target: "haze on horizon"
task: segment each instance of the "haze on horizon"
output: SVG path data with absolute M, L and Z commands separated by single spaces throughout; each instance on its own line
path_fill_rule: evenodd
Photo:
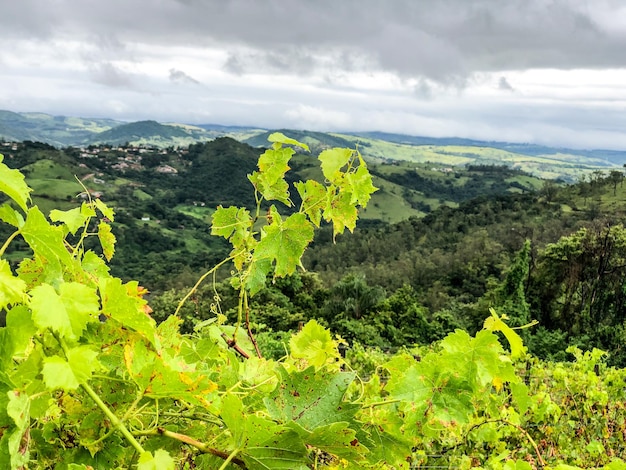
M 162 122 L 209 123 L 331 131 L 384 131 L 417 135 L 535 143 L 578 148 L 626 149 L 626 2 L 619 0 L 420 0 L 290 0 L 157 0 L 149 3 L 138 0 L 57 0 L 23 0 L 0 4 L 3 26 L 0 30 L 0 109 L 88 117 L 107 117 L 127 121 L 154 119 Z

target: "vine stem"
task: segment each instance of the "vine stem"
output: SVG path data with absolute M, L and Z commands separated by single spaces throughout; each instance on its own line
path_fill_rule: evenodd
M 235 448 L 228 457 L 223 463 L 220 467 L 219 470 L 225 470 L 231 461 L 235 462 L 235 457 L 239 451 L 241 449 L 237 448 Z M 246 468 L 245 466 L 242 468 Z M 241 459 L 236 459 L 239 460 Z
M 80 385 L 92 399 L 112 423 L 123 435 L 134 448 L 141 454 L 145 453 L 145 451 L 141 445 L 124 424 L 110 409 L 104 402 L 97 393 L 93 390 L 89 384 L 85 382 Z M 68 346 L 62 338 L 53 332 L 53 334 L 59 343 L 66 356 L 68 356 Z
M 486 420 L 471 427 L 466 435 L 466 438 L 470 431 L 481 426 L 485 424 L 492 423 L 501 423 L 513 427 L 523 434 L 532 446 L 533 447 L 538 459 L 541 466 L 545 468 L 546 463 L 542 456 L 538 447 L 536 443 L 532 437 L 524 428 L 509 421 L 502 419 L 492 419 L 490 420 Z
M 141 436 L 163 436 L 189 445 L 204 453 L 213 455 L 223 459 L 224 463 L 221 468 L 227 468 L 224 466 L 231 462 L 232 462 L 244 469 L 247 468 L 244 461 L 236 457 L 236 456 L 240 449 L 238 448 L 229 454 L 228 453 L 211 447 L 187 435 L 167 430 L 161 426 L 155 429 L 142 431 L 136 431 L 134 435 Z
M 391 400 L 385 400 L 377 402 L 368 403 L 363 405 L 363 408 L 373 408 L 379 406 L 385 406 L 383 405 L 398 403 L 402 401 L 401 399 L 393 399 Z
M 258 357 L 261 358 L 263 357 L 259 349 L 257 341 L 252 332 L 250 324 L 250 320 L 249 316 L 250 310 L 248 302 L 248 297 L 246 291 L 242 290 L 244 294 L 243 303 L 243 307 L 245 311 L 245 321 L 247 329 L 248 336 L 250 339 L 254 347 Z
M 219 263 L 200 277 L 196 283 L 179 303 L 174 313 L 177 317 L 182 307 L 189 298 L 198 288 L 207 277 L 216 271 L 222 266 L 233 259 L 235 256 L 230 256 Z
M 0 249 L 0 256 L 4 255 L 4 253 L 14 238 L 15 238 L 22 232 L 19 230 L 17 230 L 9 236 L 3 245 Z

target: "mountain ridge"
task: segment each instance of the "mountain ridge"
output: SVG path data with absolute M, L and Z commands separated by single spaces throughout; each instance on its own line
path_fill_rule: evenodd
M 357 147 L 367 160 L 381 162 L 408 161 L 418 163 L 432 163 L 436 165 L 455 166 L 471 164 L 486 165 L 505 165 L 549 179 L 562 179 L 571 183 L 594 171 L 621 170 L 626 161 L 626 151 L 597 149 L 589 150 L 578 150 L 561 147 L 551 147 L 528 143 L 492 142 L 452 137 L 446 138 L 426 137 L 384 132 L 359 132 L 345 133 L 312 131 L 281 128 L 282 132 L 308 144 L 314 154 L 328 147 Z M 18 113 L 0 109 L 0 138 L 9 141 L 38 141 L 58 147 L 84 147 L 103 144 L 114 145 L 128 144 L 153 146 L 158 148 L 185 147 L 195 143 L 209 141 L 218 137 L 227 136 L 256 147 L 267 147 L 267 137 L 272 131 L 256 127 L 209 124 L 161 123 L 154 120 L 126 122 L 103 118 L 86 118 L 55 116 L 43 113 Z

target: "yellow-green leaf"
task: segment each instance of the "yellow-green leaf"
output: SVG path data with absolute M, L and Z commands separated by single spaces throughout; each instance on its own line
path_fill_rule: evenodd
M 111 227 L 108 223 L 104 222 L 100 222 L 98 226 L 98 237 L 100 241 L 103 251 L 103 253 L 108 262 L 110 261 L 114 254 L 116 239 L 115 235 L 111 231 Z
M 523 342 L 520 336 L 511 328 L 502 321 L 493 308 L 490 308 L 491 316 L 486 319 L 484 323 L 484 329 L 492 331 L 499 331 L 503 333 L 509 343 L 511 350 L 511 357 L 514 358 L 522 357 L 525 353 L 525 347 L 523 346 Z
M 321 152 L 318 158 L 321 163 L 321 167 L 325 178 L 329 180 L 330 182 L 335 183 L 342 175 L 341 169 L 350 162 L 353 155 L 353 150 L 345 148 L 335 148 L 331 149 L 327 149 Z
M 22 210 L 27 211 L 27 203 L 30 199 L 30 192 L 32 191 L 25 182 L 24 175 L 19 171 L 15 169 L 10 169 L 2 162 L 3 157 L 0 153 L 0 191 L 6 194 L 10 198 L 17 203 Z
M 93 208 L 85 202 L 82 206 L 66 211 L 62 211 L 54 209 L 50 213 L 50 219 L 55 222 L 61 222 L 66 225 L 70 233 L 75 234 L 77 230 L 84 226 L 89 218 L 95 216 L 95 212 Z
M 97 198 L 95 202 L 97 208 L 103 215 L 106 218 L 111 222 L 115 221 L 114 220 L 114 211 L 113 209 L 108 207 L 101 199 Z
M 59 288 L 60 294 L 50 284 L 43 284 L 34 288 L 31 292 L 31 298 L 30 305 L 33 321 L 38 328 L 43 329 L 48 328 L 57 333 L 62 337 L 71 340 L 79 339 L 88 323 L 98 322 L 99 304 L 95 289 L 81 283 L 62 283 Z
M 154 455 L 150 452 L 146 452 L 142 453 L 138 461 L 137 470 L 175 470 L 175 462 L 166 450 L 160 449 L 155 451 Z
M 276 221 L 265 228 L 265 232 L 263 237 L 257 245 L 253 256 L 253 260 L 259 260 L 268 259 L 276 262 L 275 269 L 275 275 L 280 277 L 293 273 L 298 265 L 300 265 L 300 261 L 306 248 L 313 238 L 314 230 L 312 225 L 303 213 L 297 213 L 290 216 L 282 222 Z
M 268 137 L 268 141 L 275 143 L 292 145 L 297 146 L 309 151 L 308 145 L 300 142 L 292 138 L 288 138 L 283 134 L 279 132 L 274 132 Z
M 0 260 L 0 309 L 2 309 L 8 305 L 23 302 L 26 298 L 26 283 L 22 280 L 14 276 L 10 268 L 8 261 L 4 260 Z

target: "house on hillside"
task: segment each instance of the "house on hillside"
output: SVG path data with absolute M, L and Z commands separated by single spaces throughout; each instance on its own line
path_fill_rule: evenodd
M 176 169 L 168 165 L 160 165 L 154 170 L 159 173 L 170 174 L 177 174 L 178 172 Z

